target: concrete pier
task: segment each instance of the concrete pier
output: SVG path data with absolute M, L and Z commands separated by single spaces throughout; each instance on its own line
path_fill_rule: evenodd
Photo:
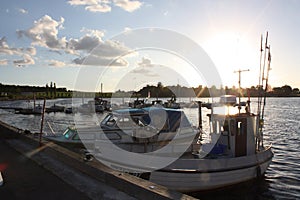
M 24 131 L 10 126 L 0 121 L 0 168 L 4 181 L 2 186 L 0 186 L 0 197 L 8 197 L 6 199 L 103 199 L 194 199 L 193 197 L 174 191 L 168 189 L 164 187 L 128 174 L 115 171 L 107 167 L 96 160 L 89 162 L 84 162 L 82 155 L 69 150 L 51 142 L 46 142 L 40 147 L 38 142 L 38 138 L 31 135 L 25 135 Z

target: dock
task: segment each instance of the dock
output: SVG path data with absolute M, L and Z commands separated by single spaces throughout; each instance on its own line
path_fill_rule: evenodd
M 6 199 L 24 199 L 24 197 L 31 199 L 114 199 L 183 199 L 196 199 L 192 197 L 167 188 L 129 174 L 112 170 L 95 159 L 89 162 L 85 162 L 82 155 L 51 142 L 43 141 L 42 146 L 39 145 L 38 137 L 31 134 L 25 134 L 24 131 L 0 122 L 0 169 L 3 179 L 3 184 L 0 188 L 0 196 Z

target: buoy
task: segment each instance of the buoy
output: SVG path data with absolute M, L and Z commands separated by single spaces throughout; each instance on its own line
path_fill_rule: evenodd
M 1 172 L 0 173 L 0 186 L 4 185 L 3 184 L 3 180 Z

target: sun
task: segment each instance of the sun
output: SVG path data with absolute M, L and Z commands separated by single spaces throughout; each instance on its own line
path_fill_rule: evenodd
M 225 31 L 227 32 L 222 32 L 212 35 L 207 39 L 203 45 L 204 50 L 206 51 L 216 66 L 218 70 L 223 81 L 224 85 L 230 86 L 237 85 L 238 75 L 233 72 L 240 69 L 250 69 L 251 73 L 256 71 L 256 69 L 259 65 L 259 53 L 258 49 L 259 47 L 257 43 L 257 50 L 256 48 L 251 39 L 251 37 L 245 36 L 235 32 Z M 243 76 L 242 83 L 245 86 L 255 85 L 255 80 L 249 76 Z

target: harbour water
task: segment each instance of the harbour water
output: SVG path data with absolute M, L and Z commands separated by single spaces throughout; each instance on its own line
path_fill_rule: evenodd
M 300 102 L 298 98 L 268 98 L 265 113 L 265 120 L 264 143 L 268 144 L 272 143 L 273 147 L 274 155 L 273 161 L 262 179 L 253 181 L 218 191 L 198 194 L 194 192 L 193 196 L 203 199 L 293 199 L 300 199 L 300 110 Z M 45 119 L 44 132 L 48 134 L 61 133 L 68 126 L 74 124 L 74 117 L 82 119 L 82 125 L 87 123 L 86 116 L 79 114 L 67 114 L 58 112 L 54 113 L 45 114 Z M 32 132 L 39 132 L 40 128 L 41 116 L 37 115 L 28 115 L 14 114 L 14 110 L 6 110 L 0 109 L 0 120 L 19 128 L 29 130 Z M 21 107 L 25 108 L 31 106 L 32 102 L 22 101 L 2 101 L 0 106 L 4 106 Z M 184 111 L 189 118 L 193 125 L 197 126 L 198 116 L 197 108 L 185 108 Z M 47 100 L 47 107 L 54 104 L 59 105 L 71 106 L 72 99 Z M 205 109 L 203 115 L 204 125 L 207 124 L 206 114 L 209 112 Z M 74 104 L 80 105 L 83 100 L 77 99 Z M 252 109 L 255 110 L 255 98 L 251 99 L 253 107 Z M 189 99 L 181 99 L 181 101 L 189 101 Z M 42 101 L 35 102 L 42 105 Z M 203 101 L 207 101 L 207 99 L 200 99 Z

